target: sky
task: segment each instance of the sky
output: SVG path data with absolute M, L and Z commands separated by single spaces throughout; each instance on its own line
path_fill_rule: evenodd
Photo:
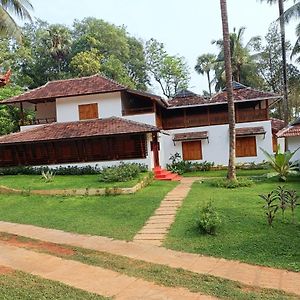
M 211 44 L 211 41 L 222 37 L 220 6 L 220 0 L 102 0 L 54 0 L 50 1 L 36 0 L 30 0 L 34 7 L 33 16 L 47 21 L 51 23 L 57 23 L 71 25 L 74 19 L 81 19 L 92 16 L 119 25 L 125 25 L 130 34 L 145 41 L 154 38 L 164 43 L 169 55 L 179 55 L 185 57 L 190 69 L 191 75 L 190 89 L 199 93 L 208 88 L 206 77 L 197 74 L 194 70 L 197 58 L 201 54 L 212 52 L 217 54 L 217 48 Z M 246 27 L 245 38 L 245 43 L 253 36 L 259 35 L 264 36 L 267 32 L 269 25 L 278 18 L 278 9 L 276 5 L 263 4 L 258 0 L 227 0 L 230 31 L 234 28 Z M 295 24 L 291 23 L 287 29 L 287 38 L 295 42 Z

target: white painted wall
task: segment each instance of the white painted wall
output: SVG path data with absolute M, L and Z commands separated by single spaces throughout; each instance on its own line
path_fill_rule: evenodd
M 91 95 L 87 95 L 72 97 L 60 98 L 56 100 L 56 106 L 57 122 L 79 121 L 79 114 L 78 105 L 86 104 L 97 103 L 98 105 L 99 118 L 106 118 L 114 116 L 121 117 L 122 115 L 121 92 L 114 92 L 116 93 L 97 94 Z
M 127 116 L 123 116 L 123 118 L 130 120 L 147 124 L 151 125 L 156 126 L 156 118 L 155 113 L 150 113 L 148 114 L 133 115 Z
M 299 148 L 300 146 L 300 136 L 296 137 L 288 137 L 287 140 L 287 148 L 292 152 Z M 292 160 L 295 161 L 300 161 L 300 148 L 295 154 Z
M 176 142 L 174 146 L 173 135 L 178 133 L 202 131 L 208 131 L 209 140 L 202 140 L 202 147 L 203 161 L 213 162 L 217 165 L 228 165 L 229 147 L 229 125 L 217 125 L 215 126 L 209 126 L 201 127 L 170 130 L 166 131 L 171 135 L 160 134 L 160 142 L 162 150 L 160 154 L 161 165 L 165 167 L 166 163 L 169 163 L 169 156 L 177 152 L 182 156 L 182 142 Z M 266 132 L 266 136 L 260 135 L 256 136 L 257 148 L 257 157 L 250 157 L 236 158 L 236 163 L 244 163 L 252 162 L 259 163 L 267 159 L 266 158 L 260 149 L 260 147 L 272 154 L 272 140 L 271 121 L 264 121 L 262 122 L 240 123 L 236 125 L 237 128 L 246 127 L 254 127 L 263 126 Z

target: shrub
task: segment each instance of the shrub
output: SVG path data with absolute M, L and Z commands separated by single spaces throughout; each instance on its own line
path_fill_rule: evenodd
M 101 170 L 99 174 L 99 181 L 102 182 L 125 182 L 133 179 L 137 177 L 141 172 L 139 165 L 135 164 L 130 164 L 120 163 L 122 164 L 110 167 L 106 167 Z
M 275 191 L 271 191 L 269 194 L 265 195 L 259 195 L 259 197 L 263 199 L 266 203 L 264 207 L 264 208 L 266 212 L 267 219 L 269 226 L 272 226 L 273 221 L 275 217 L 277 211 L 279 207 L 277 203 L 276 202 L 278 198 L 278 196 Z
M 45 172 L 43 171 L 41 175 L 41 177 L 46 183 L 53 182 L 55 176 L 54 172 L 50 172 L 50 171 Z
M 198 227 L 201 233 L 204 233 L 212 235 L 216 234 L 217 228 L 220 225 L 221 221 L 218 213 L 215 208 L 212 204 L 213 203 L 209 202 L 200 210 L 198 221 L 197 220 Z
M 0 168 L 0 175 L 39 175 L 43 173 L 50 172 L 54 171 L 56 175 L 91 175 L 98 174 L 101 172 L 102 168 L 97 165 L 95 166 L 91 166 L 86 166 L 81 167 L 75 166 L 65 166 L 67 167 L 62 166 L 57 168 L 41 167 L 16 167 Z M 137 166 L 138 166 L 141 172 L 145 172 L 148 171 L 148 166 L 144 164 L 142 164 L 132 163 Z
M 225 178 L 219 178 L 221 179 L 215 179 L 208 182 L 214 187 L 231 189 L 237 188 L 244 187 L 249 187 L 253 185 L 253 181 L 248 178 L 239 178 L 236 180 L 229 180 Z

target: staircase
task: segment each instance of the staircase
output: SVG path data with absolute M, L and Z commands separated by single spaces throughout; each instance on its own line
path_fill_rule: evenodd
M 177 175 L 179 174 L 173 173 L 171 172 L 161 168 L 162 167 L 155 167 L 153 170 L 154 174 L 154 178 L 157 180 L 175 181 L 179 181 L 181 180 L 181 176 Z

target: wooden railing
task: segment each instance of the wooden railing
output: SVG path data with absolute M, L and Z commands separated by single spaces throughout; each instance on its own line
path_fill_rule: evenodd
M 251 109 L 253 110 L 238 110 L 236 113 L 236 122 L 240 123 L 245 122 L 260 121 L 267 120 L 268 118 L 268 110 L 266 109 L 255 110 Z

